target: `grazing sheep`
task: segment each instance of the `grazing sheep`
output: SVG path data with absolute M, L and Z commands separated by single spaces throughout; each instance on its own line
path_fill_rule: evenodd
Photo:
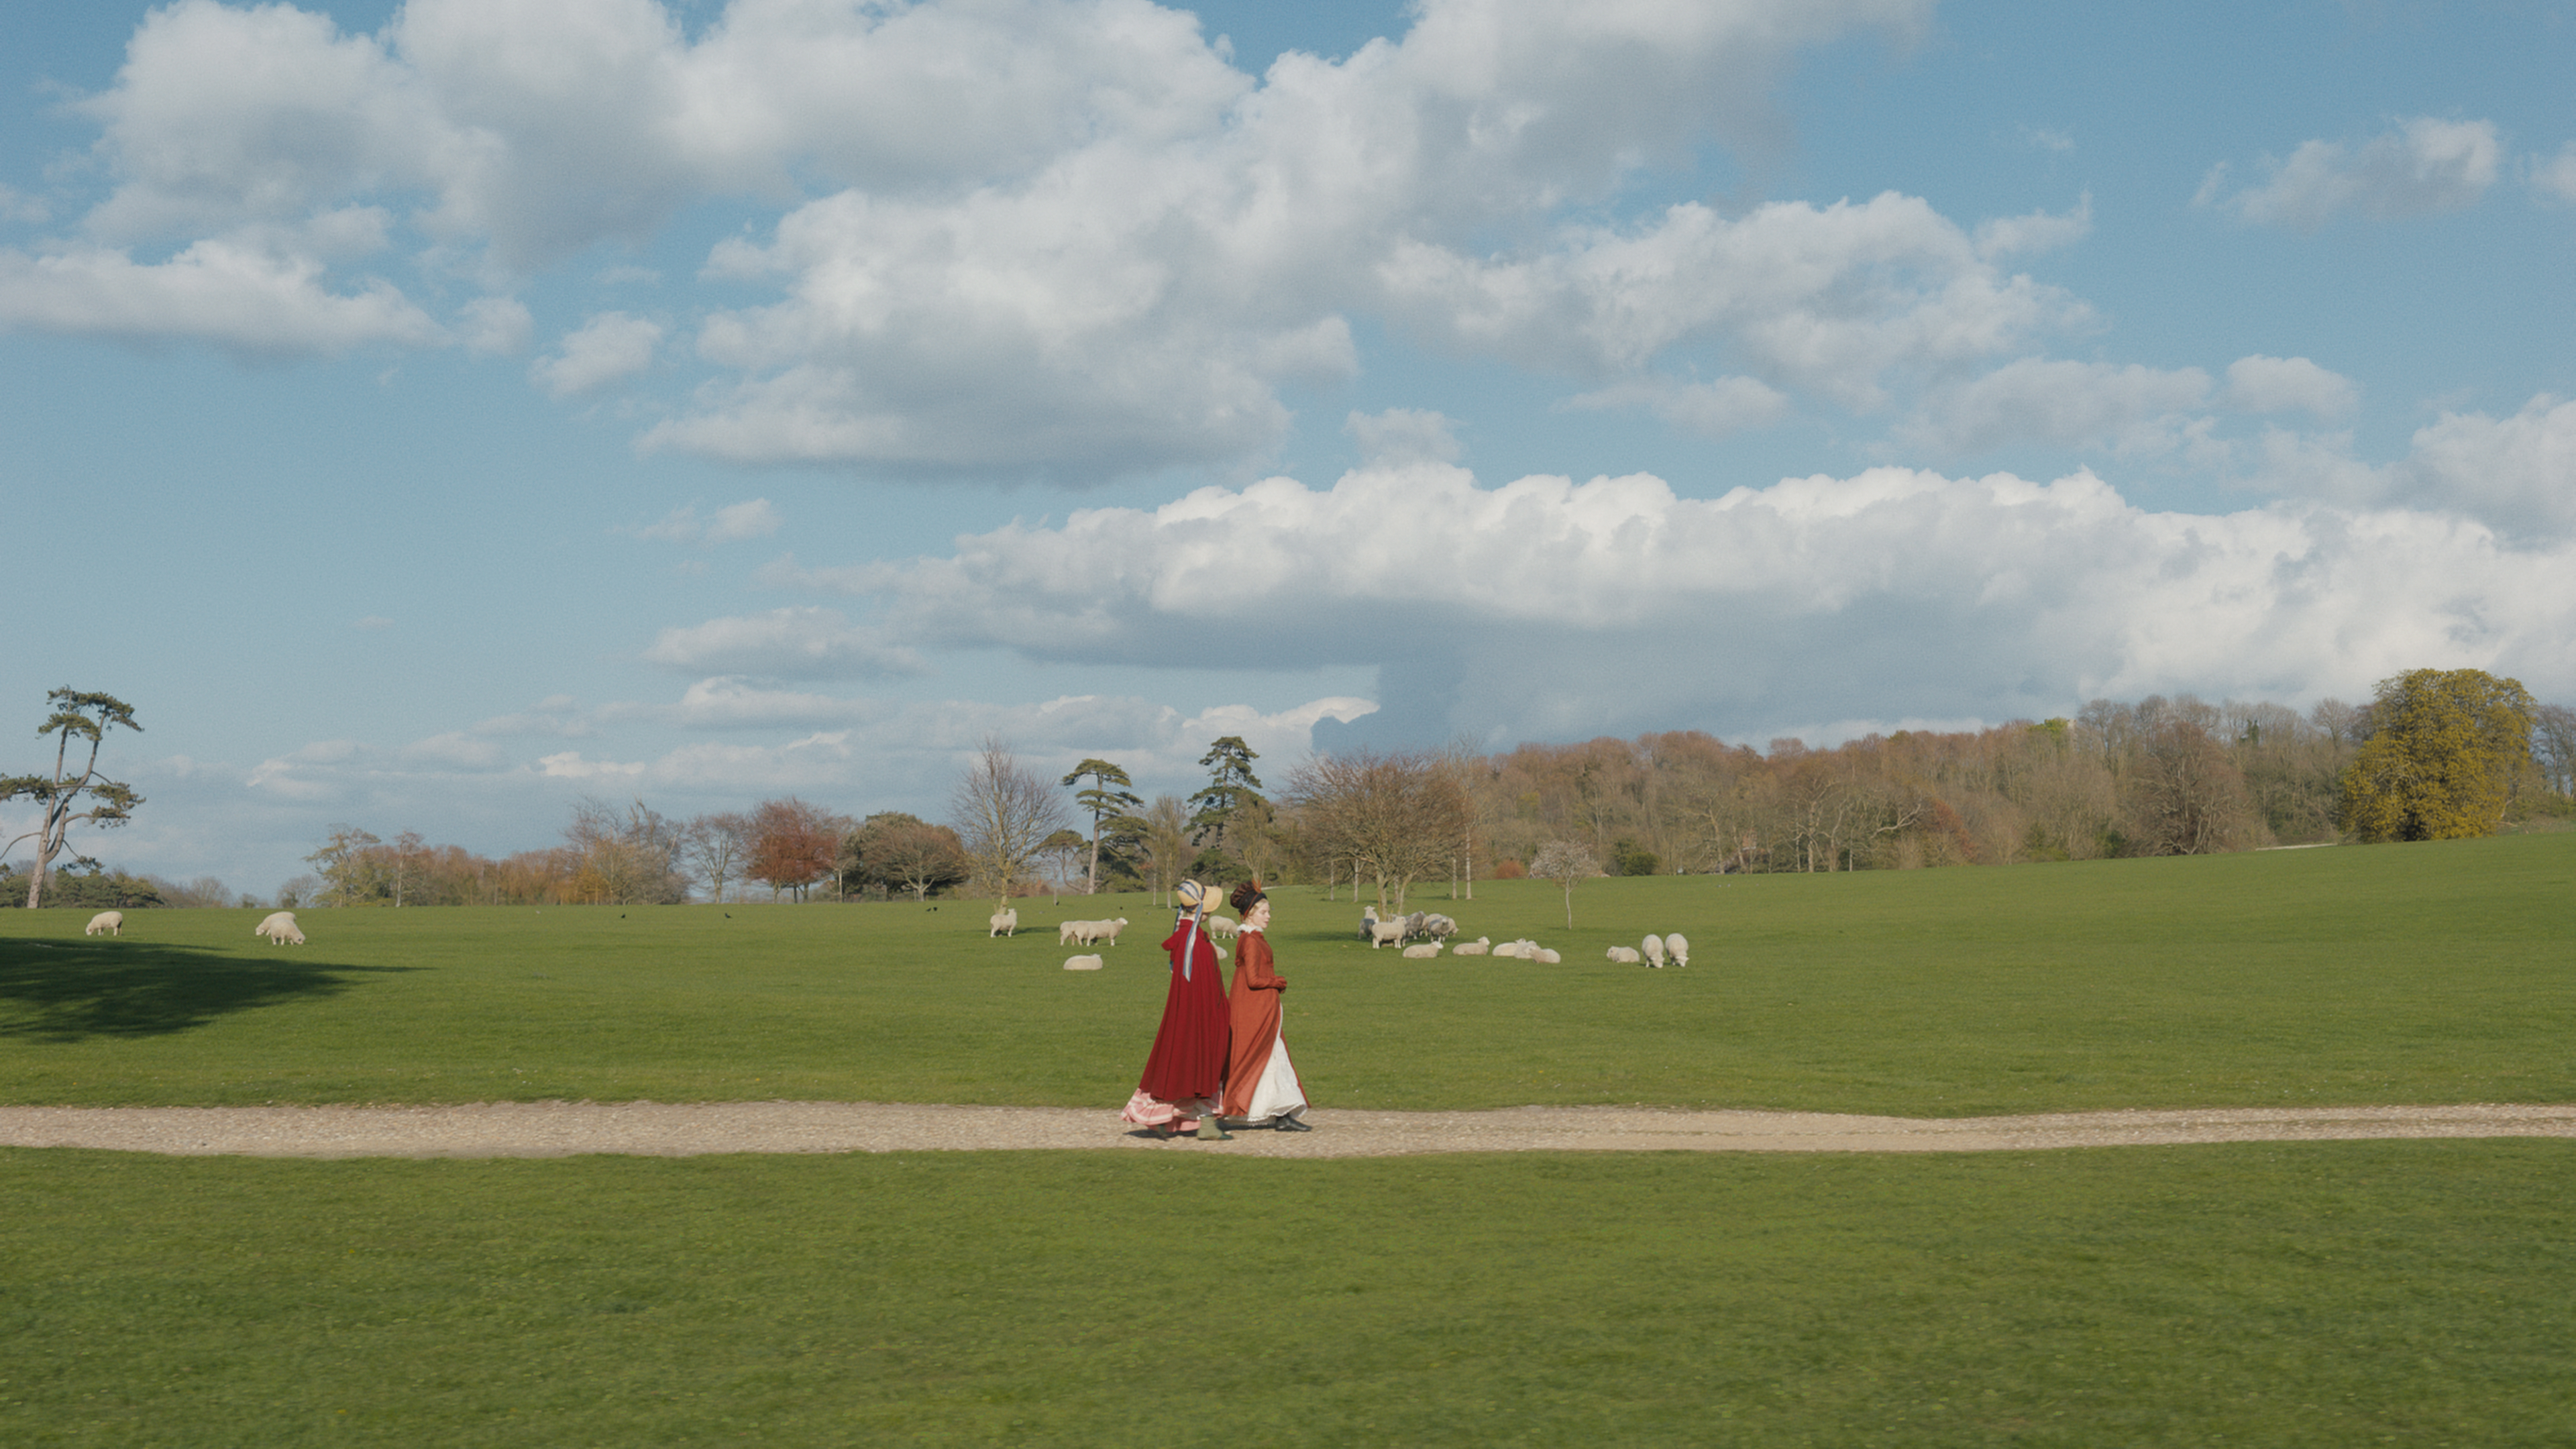
M 1205 919 L 1205 930 L 1210 940 L 1221 941 L 1232 940 L 1239 931 L 1239 923 L 1233 918 L 1219 914 L 1210 914 Z
M 1129 923 L 1125 917 L 1091 923 L 1097 928 L 1093 940 L 1115 946 L 1120 933 Z
M 85 936 L 92 936 L 103 933 L 121 936 L 123 917 L 121 912 L 112 910 L 99 913 L 88 922 L 84 932 Z
M 997 910 L 989 919 L 988 936 L 1010 936 L 1015 934 L 1018 923 L 1018 913 L 1014 907 Z
M 1561 964 L 1561 954 L 1554 950 L 1541 948 L 1530 958 L 1540 964 Z
M 1659 969 L 1665 965 L 1665 948 L 1661 938 L 1651 933 L 1644 937 L 1641 944 L 1643 956 L 1646 962 L 1652 966 Z
M 255 929 L 254 934 L 269 939 L 275 944 L 306 944 L 293 912 L 281 911 L 272 914 L 261 922 Z
M 1381 921 L 1371 919 L 1368 923 L 1369 939 L 1373 950 L 1384 944 L 1402 944 L 1407 934 L 1407 923 L 1403 918 Z
M 1409 945 L 1402 948 L 1401 956 L 1405 959 L 1433 959 L 1441 954 L 1442 947 L 1436 943 Z
M 1129 923 L 1124 917 L 1111 920 L 1075 920 L 1062 923 L 1059 929 L 1059 944 L 1079 944 L 1088 945 L 1104 942 L 1114 946 L 1118 935 Z
M 1480 937 L 1477 941 L 1461 943 L 1451 949 L 1451 955 L 1486 955 L 1491 942 L 1488 937 Z
M 1689 941 L 1679 933 L 1673 933 L 1665 938 L 1665 945 L 1673 964 L 1678 967 L 1686 967 L 1689 963 Z
M 1641 959 L 1639 951 L 1634 948 L 1615 946 L 1607 948 L 1606 954 L 1609 961 L 1616 964 L 1639 964 Z
M 1454 919 L 1434 912 L 1425 917 L 1421 933 L 1438 940 L 1445 941 L 1458 933 L 1458 924 Z
M 1103 968 L 1103 957 L 1097 954 L 1070 956 L 1064 963 L 1062 969 L 1069 971 L 1095 971 Z

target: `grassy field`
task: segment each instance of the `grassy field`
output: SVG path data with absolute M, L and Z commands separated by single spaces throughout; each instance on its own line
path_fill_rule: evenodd
M 1069 1444 L 1074 1445 L 2209 1445 L 2564 1445 L 2576 1440 L 2575 1144 L 2408 1142 L 2101 1150 L 1943 1158 L 1530 1155 L 1304 1163 L 1125 1153 L 431 1162 L 285 1162 L 0 1151 L 0 1442 L 21 1446 Z
M 1488 882 L 1452 909 L 1471 935 L 1531 936 L 1564 951 L 1561 967 L 1473 958 L 1408 963 L 1354 940 L 1355 907 L 1284 889 L 1272 938 L 1291 988 L 1287 1032 L 1319 1106 L 1452 1108 L 1635 1102 L 1954 1115 L 2114 1106 L 2576 1100 L 2576 833 L 2454 843 L 1987 869 L 1824 876 L 1608 879 L 1581 884 L 1570 931 L 1554 886 Z M 1100 973 L 1063 973 L 1049 906 L 1026 902 L 1018 939 L 987 940 L 980 904 L 306 911 L 309 947 L 275 948 L 250 936 L 255 911 L 136 911 L 124 939 L 81 938 L 86 912 L 0 910 L 0 1102 L 166 1104 L 785 1098 L 1115 1106 L 1134 1085 L 1164 996 L 1163 914 L 1131 897 L 1068 902 L 1071 914 L 1124 914 L 1136 923 Z M 1601 950 L 1649 931 L 1687 933 L 1695 964 L 1661 972 L 1608 965 Z
M 297 1163 L 0 1149 L 0 1443 L 11 1445 L 1279 1444 L 2564 1445 L 2576 1442 L 2576 1143 L 2427 1141 L 2118 1149 L 1960 1157 L 1547 1155 L 1271 1162 L 1208 1151 Z M 1399 960 L 1348 938 L 1354 908 L 1283 891 L 1277 941 L 1301 1066 L 1322 1107 L 1632 1102 L 1952 1113 L 2185 1104 L 2576 1098 L 2576 835 L 2443 845 L 1886 875 L 1586 882 L 1567 931 L 1553 887 L 1489 883 L 1456 911 L 1471 932 L 1557 944 L 1566 964 Z M 1049 912 L 1018 941 L 985 940 L 977 906 L 310 912 L 302 951 L 251 940 L 252 912 L 137 912 L 124 940 L 82 940 L 83 913 L 0 911 L 0 1101 L 170 1103 L 775 1097 L 1096 1105 L 1107 1115 L 1133 1085 L 1164 991 L 1151 910 L 1107 903 L 1138 922 L 1103 973 L 1062 973 Z M 1600 959 L 1649 928 L 1692 936 L 1695 965 L 1657 973 Z

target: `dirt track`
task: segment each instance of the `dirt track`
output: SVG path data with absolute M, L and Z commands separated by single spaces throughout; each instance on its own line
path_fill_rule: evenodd
M 1307 1158 L 1536 1150 L 1838 1152 L 1947 1152 L 2222 1142 L 2393 1138 L 2576 1137 L 2576 1106 L 2494 1105 L 2124 1111 L 1959 1119 L 1924 1119 L 1797 1113 L 1538 1107 L 1475 1112 L 1314 1111 L 1311 1134 L 1241 1130 L 1227 1143 L 1157 1140 L 1119 1122 L 1113 1110 L 810 1102 L 688 1104 L 543 1102 L 410 1107 L 122 1108 L 0 1107 L 0 1145 L 85 1147 L 164 1154 L 299 1157 L 539 1157 L 593 1153 L 680 1156 L 720 1153 L 825 1153 L 948 1150 L 1120 1149 Z

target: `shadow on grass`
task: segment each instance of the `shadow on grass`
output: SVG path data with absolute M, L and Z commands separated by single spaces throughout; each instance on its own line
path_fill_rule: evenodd
M 327 998 L 348 989 L 357 975 L 401 973 L 420 968 L 363 966 L 239 956 L 220 951 L 143 943 L 40 943 L 0 941 L 0 1039 L 68 1042 L 97 1037 L 140 1037 L 188 1030 L 227 1015 L 297 1000 Z

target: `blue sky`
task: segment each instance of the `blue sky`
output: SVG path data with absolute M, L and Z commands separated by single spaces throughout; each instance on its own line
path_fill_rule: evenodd
M 1694 727 L 1753 742 L 2064 713 L 2095 696 L 2359 697 L 2400 667 L 2478 665 L 2576 699 L 2576 5 L 1937 5 L 1910 0 L 1356 4 L 928 3 L 433 0 L 311 9 L 22 4 L 0 12 L 0 501 L 14 549 L 0 706 L 34 724 L 55 684 L 123 695 L 148 727 L 109 756 L 150 803 L 95 851 L 120 866 L 271 891 L 335 821 L 501 852 L 547 843 L 582 792 L 693 814 L 792 792 L 839 810 L 940 812 L 962 752 L 997 730 L 1042 768 L 1106 754 L 1155 789 L 1185 790 L 1209 738 L 1245 734 L 1280 773 L 1310 747 L 1562 739 Z

